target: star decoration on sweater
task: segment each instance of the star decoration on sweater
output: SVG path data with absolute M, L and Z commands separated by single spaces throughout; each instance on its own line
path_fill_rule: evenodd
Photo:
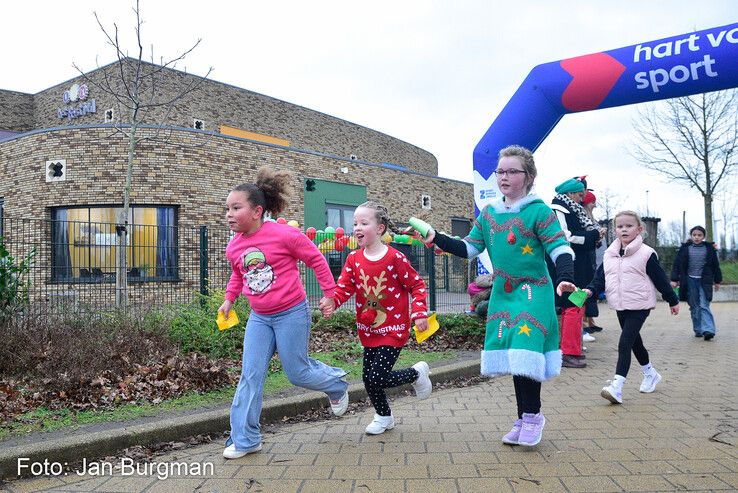
M 520 329 L 518 333 L 516 334 L 524 334 L 530 337 L 531 333 L 530 335 L 531 328 L 527 326 L 527 322 L 523 324 L 524 325 L 517 327 Z
M 529 254 L 533 255 L 533 251 L 532 247 L 530 247 L 529 243 L 525 243 L 527 244 L 523 247 L 521 247 L 522 251 L 521 255 Z

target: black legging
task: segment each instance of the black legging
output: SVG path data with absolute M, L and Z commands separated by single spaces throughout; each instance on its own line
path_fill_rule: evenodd
M 524 376 L 513 375 L 513 379 L 516 399 L 517 404 L 518 418 L 522 418 L 523 413 L 527 413 L 536 414 L 540 412 L 541 402 L 540 398 L 541 382 L 532 379 Z
M 631 365 L 631 350 L 638 362 L 643 366 L 649 363 L 649 356 L 639 332 L 651 310 L 624 310 L 616 312 L 622 330 L 618 346 L 618 359 L 616 369 L 616 375 L 626 377 Z
M 377 347 L 365 347 L 363 361 L 363 381 L 369 397 L 378 415 L 383 416 L 390 416 L 391 412 L 384 389 L 394 387 L 413 382 L 418 378 L 418 372 L 413 368 L 393 371 L 392 369 L 401 351 L 401 348 L 389 346 L 381 346 Z

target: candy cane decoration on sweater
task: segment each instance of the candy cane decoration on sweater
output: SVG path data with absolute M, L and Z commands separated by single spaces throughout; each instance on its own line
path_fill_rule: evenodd
M 521 290 L 526 290 L 527 288 L 527 299 L 530 301 L 532 298 L 532 292 L 530 284 L 526 283 L 521 286 Z
M 506 322 L 503 320 L 504 321 L 500 321 L 498 331 L 498 339 L 501 339 L 502 337 L 502 332 L 503 326 L 507 326 Z

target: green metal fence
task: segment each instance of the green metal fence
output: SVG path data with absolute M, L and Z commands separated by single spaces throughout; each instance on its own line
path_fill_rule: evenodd
M 90 310 L 101 311 L 116 309 L 116 286 L 120 289 L 121 280 L 124 276 L 127 284 L 127 309 L 146 308 L 192 302 L 201 295 L 224 289 L 232 272 L 224 253 L 232 234 L 227 228 L 216 226 L 185 227 L 133 224 L 128 226 L 125 267 L 119 259 L 120 236 L 115 224 L 106 223 L 6 218 L 2 220 L 3 241 L 12 255 L 19 258 L 33 250 L 37 253 L 30 274 L 29 304 L 23 311 L 24 316 L 45 317 L 61 312 Z M 424 279 L 428 287 L 430 309 L 441 312 L 462 312 L 468 307 L 469 301 L 466 288 L 477 269 L 464 259 L 436 255 L 426 247 L 392 244 L 407 255 L 411 263 Z M 322 294 L 313 275 L 300 263 L 301 276 L 311 305 L 315 307 Z M 334 251 L 324 254 L 335 277 L 338 276 L 349 252 L 348 248 L 342 251 Z

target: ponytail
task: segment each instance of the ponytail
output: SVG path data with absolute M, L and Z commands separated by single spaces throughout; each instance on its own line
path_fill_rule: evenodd
M 273 171 L 266 167 L 263 167 L 258 170 L 255 184 L 242 184 L 237 186 L 232 190 L 246 193 L 248 201 L 254 206 L 261 206 L 266 214 L 267 212 L 275 216 L 285 209 L 288 205 L 289 187 L 292 176 L 288 171 Z
M 388 211 L 385 207 L 378 203 L 373 201 L 367 201 L 358 206 L 359 207 L 374 210 L 377 223 L 385 226 L 385 233 L 391 232 L 399 235 L 402 231 L 396 226 L 389 216 Z

